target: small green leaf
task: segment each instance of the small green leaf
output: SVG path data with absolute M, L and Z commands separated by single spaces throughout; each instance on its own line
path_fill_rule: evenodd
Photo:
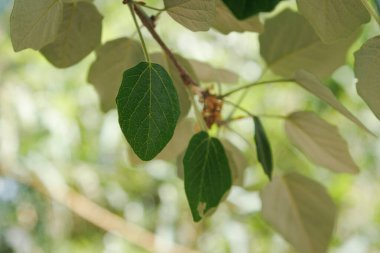
M 207 132 L 201 132 L 193 136 L 186 151 L 183 161 L 184 169 L 184 175 L 185 191 L 190 207 L 193 216 L 193 220 L 197 222 L 214 211 L 217 207 L 219 203 L 226 195 L 232 184 L 231 172 L 229 166 L 228 159 L 221 143 L 218 139 L 209 136 Z
M 270 180 L 272 177 L 273 164 L 272 159 L 272 153 L 269 141 L 267 137 L 263 126 L 259 118 L 257 117 L 253 117 L 255 129 L 255 133 L 254 138 L 256 146 L 257 156 L 259 161 L 263 167 L 265 173 L 268 177 Z
M 356 77 L 358 78 L 357 89 L 358 93 L 367 104 L 374 113 L 377 118 L 380 119 L 380 101 L 379 97 L 380 83 L 379 84 L 380 76 L 379 66 L 380 62 L 380 36 L 375 36 L 377 37 L 372 38 L 365 42 L 361 48 L 355 54 L 355 63 L 354 68 Z
M 308 20 L 324 43 L 331 43 L 339 39 L 348 37 L 360 28 L 361 25 L 370 21 L 370 16 L 363 3 L 359 0 L 321 0 L 317 1 L 313 0 L 297 0 L 298 9 L 303 16 Z
M 224 4 L 225 3 L 238 19 L 244 19 L 257 14 L 260 12 L 267 12 L 272 11 L 281 0 L 247 0 L 223 0 Z
M 100 98 L 101 106 L 102 110 L 105 112 L 116 107 L 115 101 L 122 79 L 124 70 L 132 67 L 144 60 L 144 55 L 140 45 L 137 41 L 123 37 L 107 42 L 96 50 L 96 60 L 91 64 L 87 79 L 89 83 L 93 84 Z
M 265 220 L 267 221 L 288 241 L 300 252 L 305 253 L 325 253 L 327 249 L 332 236 L 337 211 L 334 203 L 323 186 L 318 183 L 299 174 L 294 173 L 279 177 L 275 177 L 272 182 L 265 187 L 261 193 L 262 203 L 262 213 Z
M 124 72 L 122 83 L 117 96 L 116 100 L 121 130 L 134 151 L 142 160 L 147 161 L 152 159 L 165 147 L 172 137 L 180 114 L 179 103 L 177 94 L 170 77 L 164 68 L 157 64 L 142 62 L 136 66 Z
M 193 31 L 206 31 L 210 28 L 213 21 L 215 17 L 216 9 L 215 0 L 164 0 L 165 8 L 168 14 L 176 21 L 185 27 Z
M 46 57 L 48 61 L 58 68 L 65 68 L 73 65 L 79 62 L 94 50 L 101 42 L 102 21 L 103 17 L 98 11 L 94 4 L 87 2 L 78 1 L 80 2 L 64 4 L 63 21 L 60 27 L 58 37 L 51 43 L 41 49 L 42 54 Z
M 10 20 L 10 31 L 13 48 L 16 52 L 28 48 L 39 50 L 46 45 L 52 42 L 57 37 L 59 28 L 62 22 L 63 10 L 63 3 L 59 0 L 15 0 Z

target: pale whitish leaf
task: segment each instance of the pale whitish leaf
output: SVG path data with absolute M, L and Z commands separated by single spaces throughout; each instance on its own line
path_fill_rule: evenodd
M 337 128 L 320 118 L 315 113 L 309 112 L 295 112 L 288 116 L 285 122 L 285 129 L 290 141 L 312 161 L 316 164 L 327 168 L 334 172 L 345 173 L 356 173 L 359 171 L 357 166 L 350 155 L 347 143 L 340 135 Z
M 224 139 L 225 140 L 221 140 L 222 143 L 226 153 L 231 171 L 232 178 L 233 182 L 233 184 L 239 186 L 243 186 L 244 180 L 244 172 L 245 170 L 248 166 L 248 162 L 245 156 L 242 151 L 229 141 Z
M 198 60 L 189 60 L 189 61 L 195 72 L 200 81 L 205 82 L 210 82 L 231 83 L 235 83 L 238 81 L 239 77 L 237 74 L 229 70 L 224 69 L 220 68 L 216 68 L 204 62 L 196 61 Z
M 194 120 L 190 118 L 185 118 L 178 122 L 172 138 L 165 147 L 154 159 L 159 159 L 167 161 L 175 161 L 180 154 L 184 152 L 190 140 L 194 133 Z M 138 165 L 144 162 L 133 152 L 129 148 L 128 156 L 130 161 L 132 165 Z
M 165 8 L 170 16 L 176 21 L 187 28 L 193 31 L 206 31 L 210 28 L 213 21 L 215 17 L 216 8 L 215 4 L 215 0 L 164 0 Z
M 16 52 L 28 48 L 38 50 L 51 42 L 57 37 L 59 28 L 62 22 L 63 10 L 63 3 L 59 0 L 15 0 L 10 20 L 10 31 L 13 48 Z
M 221 0 L 217 0 L 216 5 L 216 16 L 214 21 L 211 26 L 223 34 L 227 34 L 231 32 L 263 32 L 263 26 L 258 16 L 254 16 L 243 20 L 238 20 L 225 5 Z
M 180 118 L 186 117 L 191 107 L 191 103 L 187 89 L 177 69 L 171 60 L 165 54 L 159 53 L 154 53 L 150 56 L 152 61 L 161 65 L 167 70 L 172 78 L 173 83 L 175 87 L 179 98 L 181 113 Z M 181 65 L 195 81 L 198 81 L 197 77 L 192 67 L 188 61 L 184 58 L 179 55 L 175 54 L 176 59 Z
M 286 10 L 265 22 L 264 32 L 259 35 L 260 46 L 260 52 L 270 69 L 277 74 L 286 77 L 292 77 L 297 69 L 304 69 L 320 77 L 327 76 L 331 74 L 335 69 L 344 64 L 347 51 L 353 42 L 355 38 L 344 39 L 332 44 L 327 45 L 322 42 L 308 22 L 299 14 L 290 10 Z
M 172 137 L 179 117 L 180 111 L 178 97 L 170 77 L 164 68 L 157 64 L 153 63 L 141 62 L 136 66 L 124 72 L 122 83 L 117 96 L 116 100 L 119 118 L 119 123 L 122 131 L 128 142 L 139 158 L 145 161 L 153 159 L 165 147 Z
M 184 169 L 184 178 L 185 190 L 194 221 L 198 222 L 204 217 L 210 215 L 217 207 L 221 201 L 226 195 L 231 187 L 232 182 L 231 173 L 228 163 L 228 159 L 226 155 L 223 147 L 219 140 L 209 136 L 207 132 L 201 132 L 193 136 L 186 151 L 183 161 Z
M 333 232 L 336 215 L 336 207 L 332 200 L 322 185 L 312 180 L 298 174 L 293 173 L 280 177 L 275 177 L 272 182 L 265 187 L 261 193 L 262 205 L 262 212 L 264 219 L 270 223 L 275 229 L 300 252 L 305 253 L 326 253 Z
M 355 53 L 355 63 L 354 68 L 355 74 L 358 79 L 357 88 L 358 93 L 368 105 L 374 113 L 379 120 L 380 118 L 380 101 L 379 97 L 380 91 L 380 73 L 379 69 L 380 63 L 380 36 L 377 36 L 364 43 L 360 50 Z
M 87 79 L 89 83 L 93 84 L 100 98 L 102 111 L 107 111 L 116 107 L 115 99 L 117 95 L 122 79 L 124 70 L 132 67 L 144 60 L 144 56 L 140 44 L 134 40 L 126 38 L 119 38 L 106 43 L 96 51 L 96 59 L 90 67 Z
M 77 63 L 93 51 L 101 43 L 102 20 L 103 18 L 96 8 L 95 5 L 90 2 L 81 2 L 64 4 L 63 21 L 59 30 L 58 37 L 51 43 L 41 49 L 42 54 L 47 58 L 47 60 L 55 66 L 61 68 L 69 67 Z
M 358 30 L 362 24 L 367 23 L 370 19 L 370 15 L 360 0 L 317 0 L 319 1 L 311 0 L 297 0 L 298 8 L 300 12 L 311 24 L 324 43 L 331 43 L 339 39 L 349 37 L 354 32 Z
M 366 131 L 372 135 L 374 135 L 370 130 L 349 111 L 346 109 L 334 95 L 330 89 L 329 89 L 319 81 L 319 79 L 312 74 L 304 70 L 300 70 L 296 72 L 295 77 L 296 82 L 302 87 L 328 104 L 339 112 L 353 122 L 358 126 Z

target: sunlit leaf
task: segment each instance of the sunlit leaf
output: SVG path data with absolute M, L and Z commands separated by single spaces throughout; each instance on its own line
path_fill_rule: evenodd
M 71 66 L 77 63 L 89 54 L 100 44 L 102 27 L 102 17 L 96 8 L 94 4 L 87 2 L 80 2 L 82 1 L 76 3 L 64 4 L 63 21 L 59 30 L 58 37 L 51 43 L 41 49 L 42 54 L 56 67 L 63 68 Z
M 360 121 L 349 111 L 346 109 L 334 95 L 330 89 L 329 89 L 320 82 L 319 79 L 312 74 L 308 72 L 303 70 L 296 71 L 295 78 L 296 82 L 302 87 L 328 104 L 353 122 L 358 126 L 363 129 L 369 133 L 373 135 L 373 133 Z
M 298 174 L 291 174 L 280 177 L 275 177 L 271 183 L 263 189 L 261 194 L 262 202 L 262 212 L 264 219 L 270 223 L 273 227 L 276 230 L 300 252 L 305 253 L 325 253 L 331 239 L 335 222 L 336 212 L 336 207 L 332 200 L 322 185 L 312 180 Z
M 220 68 L 216 68 L 212 66 L 207 63 L 195 60 L 191 59 L 193 60 L 189 60 L 189 61 L 195 72 L 199 80 L 203 82 L 212 82 L 231 83 L 235 83 L 238 81 L 239 77 L 237 74 L 229 70 L 224 69 Z
M 255 117 L 253 117 L 255 129 L 254 139 L 256 145 L 257 157 L 263 168 L 265 173 L 268 177 L 270 179 L 272 178 L 273 164 L 272 157 L 272 153 L 269 141 L 266 134 L 263 126 L 259 118 Z
M 164 68 L 157 64 L 142 62 L 136 66 L 125 71 L 123 76 L 123 80 L 118 94 L 116 100 L 119 117 L 119 121 L 121 129 L 128 142 L 139 158 L 145 161 L 153 159 L 165 147 L 172 137 L 179 117 L 180 112 L 178 98 L 177 94 L 170 77 Z
M 57 37 L 59 28 L 62 22 L 63 12 L 63 3 L 59 0 L 15 0 L 10 20 L 10 31 L 13 47 L 16 52 L 28 48 L 38 50 L 53 41 Z
M 223 34 L 227 34 L 231 32 L 263 32 L 263 26 L 258 16 L 254 16 L 243 20 L 238 20 L 225 5 L 221 0 L 218 0 L 216 7 L 216 16 L 214 21 L 211 26 Z
M 379 69 L 380 63 L 380 36 L 377 36 L 364 43 L 360 50 L 355 53 L 355 63 L 354 68 L 356 77 L 358 78 L 357 89 L 358 93 L 368 105 L 374 113 L 376 117 L 380 119 L 380 101 L 379 97 L 380 87 L 380 73 Z
M 300 12 L 311 24 L 323 42 L 327 43 L 331 43 L 339 39 L 349 37 L 353 32 L 357 31 L 362 24 L 367 23 L 370 19 L 370 15 L 360 0 L 321 0 L 317 1 L 311 0 L 297 0 L 298 8 Z
M 106 111 L 116 107 L 115 99 L 119 90 L 123 75 L 124 70 L 132 67 L 144 60 L 144 56 L 140 44 L 134 40 L 126 38 L 119 38 L 106 43 L 96 51 L 96 59 L 90 67 L 87 79 L 89 83 L 93 84 L 96 90 L 99 95 L 102 109 Z
M 267 12 L 272 11 L 275 7 L 281 0 L 257 0 L 253 1 L 241 0 L 223 0 L 224 4 L 225 3 L 238 19 L 244 19 L 256 14 L 260 12 Z
M 327 76 L 331 74 L 335 69 L 344 64 L 347 51 L 353 42 L 355 37 L 346 39 L 328 45 L 324 44 L 316 34 L 314 30 L 308 22 L 300 15 L 290 10 L 285 10 L 276 16 L 270 19 L 265 23 L 264 32 L 260 34 L 259 38 L 260 44 L 260 52 L 270 69 L 276 74 L 287 77 L 292 77 L 297 69 L 304 69 L 320 77 Z
M 206 31 L 210 28 L 213 21 L 215 17 L 216 8 L 215 4 L 215 0 L 164 0 L 165 7 L 169 15 L 176 21 L 187 28 L 193 31 Z
M 325 167 L 335 172 L 354 173 L 358 173 L 358 168 L 350 155 L 347 143 L 340 135 L 337 128 L 318 117 L 315 113 L 307 112 L 295 112 L 288 116 L 285 122 L 285 130 L 291 142 L 300 150 L 313 162 L 318 165 Z
M 183 161 L 184 169 L 184 176 L 185 190 L 194 221 L 199 221 L 204 217 L 213 212 L 227 193 L 230 188 L 232 183 L 231 172 L 228 163 L 228 159 L 221 143 L 218 139 L 211 137 L 205 132 L 201 132 L 193 136 L 186 151 Z

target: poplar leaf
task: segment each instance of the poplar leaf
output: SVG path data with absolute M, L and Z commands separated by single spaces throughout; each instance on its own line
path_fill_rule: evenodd
M 348 37 L 360 28 L 361 25 L 370 21 L 370 15 L 360 0 L 321 0 L 317 1 L 313 0 L 297 0 L 298 9 L 303 16 L 308 20 L 324 43 L 331 43 L 336 41 L 339 39 Z
M 319 79 L 312 74 L 304 70 L 300 70 L 296 72 L 295 77 L 296 82 L 302 87 L 328 104 L 354 123 L 358 126 L 366 131 L 372 135 L 375 135 L 360 121 L 347 109 L 340 102 L 335 96 L 330 89 L 323 85 L 319 80 Z
M 302 69 L 306 70 L 320 77 L 329 76 L 332 72 L 345 63 L 346 53 L 355 39 L 354 37 L 338 41 L 335 43 L 327 45 L 322 42 L 306 19 L 299 14 L 290 10 L 285 10 L 267 21 L 264 27 L 264 32 L 260 34 L 259 38 L 261 55 L 264 59 L 270 69 L 276 74 L 286 77 L 292 77 L 297 70 Z
M 153 159 L 165 147 L 172 137 L 179 117 L 180 112 L 178 98 L 177 94 L 170 77 L 164 68 L 157 64 L 142 62 L 136 66 L 125 71 L 120 89 L 116 99 L 120 126 L 123 133 L 131 147 L 141 160 L 147 161 Z
M 239 33 L 248 32 L 263 32 L 263 26 L 258 16 L 254 16 L 243 20 L 238 20 L 233 14 L 226 6 L 221 0 L 216 1 L 216 16 L 214 21 L 211 26 L 223 34 L 228 34 L 231 32 L 241 32 Z
M 207 63 L 195 60 L 191 59 L 193 60 L 189 60 L 190 63 L 199 80 L 203 82 L 210 82 L 231 83 L 235 83 L 238 81 L 239 77 L 237 74 L 229 70 L 221 68 L 216 68 L 212 66 Z
M 377 118 L 380 119 L 380 102 L 379 98 L 380 86 L 379 79 L 380 81 L 380 72 L 378 67 L 380 64 L 380 35 L 370 39 L 355 53 L 355 61 L 354 68 L 355 74 L 358 80 L 357 87 L 358 93 L 367 104 L 374 113 Z
M 257 117 L 253 117 L 255 129 L 254 140 L 255 140 L 257 155 L 258 159 L 261 164 L 263 168 L 265 173 L 268 177 L 270 179 L 272 178 L 273 164 L 272 157 L 272 153 L 269 141 L 266 134 L 263 126 L 259 118 Z
M 314 163 L 329 169 L 332 171 L 340 173 L 357 173 L 359 170 L 357 166 L 350 155 L 347 143 L 340 135 L 337 128 L 320 118 L 315 113 L 307 112 L 295 112 L 288 116 L 285 122 L 285 129 L 290 141 Z
M 168 14 L 176 21 L 185 27 L 193 31 L 206 31 L 210 28 L 215 16 L 216 9 L 215 0 L 164 0 L 165 8 Z
M 89 83 L 93 84 L 100 98 L 101 108 L 105 112 L 116 107 L 115 99 L 119 90 L 123 75 L 124 70 L 133 67 L 145 59 L 140 45 L 137 41 L 124 37 L 109 41 L 96 50 L 96 60 L 91 64 L 88 75 L 87 80 Z
M 244 172 L 245 170 L 248 166 L 248 162 L 243 152 L 237 147 L 229 141 L 225 139 L 221 141 L 225 150 L 226 155 L 228 159 L 230 170 L 231 168 L 231 173 L 233 184 L 239 186 L 243 186 L 244 180 Z
M 63 12 L 63 3 L 59 0 L 15 0 L 10 20 L 10 32 L 12 44 L 15 51 L 17 52 L 27 48 L 38 50 L 51 42 L 57 37 L 59 28 L 62 22 Z
M 59 30 L 58 37 L 51 43 L 41 49 L 41 53 L 45 56 L 50 63 L 59 68 L 65 68 L 73 65 L 79 62 L 94 50 L 101 43 L 102 20 L 103 18 L 96 8 L 95 5 L 89 2 L 84 2 L 80 1 L 75 3 L 64 4 L 63 21 Z
M 218 139 L 209 136 L 207 132 L 201 132 L 193 136 L 186 151 L 183 161 L 184 169 L 184 178 L 185 190 L 194 221 L 197 222 L 214 211 L 228 192 L 231 187 L 232 182 L 231 173 L 228 163 L 228 159 L 221 143 Z
M 225 3 L 238 19 L 245 19 L 260 12 L 267 12 L 272 11 L 281 0 L 256 0 L 252 1 L 242 0 L 223 0 L 224 4 Z
M 305 253 L 326 253 L 331 239 L 334 227 L 337 210 L 335 205 L 323 186 L 318 183 L 299 174 L 294 173 L 279 177 L 275 177 L 272 182 L 265 187 L 261 193 L 262 205 L 262 212 L 264 219 L 300 252 Z

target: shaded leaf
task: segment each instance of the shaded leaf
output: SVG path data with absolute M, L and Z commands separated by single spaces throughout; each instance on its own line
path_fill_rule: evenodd
M 216 68 L 212 66 L 207 63 L 195 60 L 191 59 L 193 60 L 189 60 L 189 61 L 197 76 L 200 81 L 205 82 L 212 82 L 231 83 L 235 83 L 238 81 L 239 77 L 236 73 L 232 72 L 232 71 L 220 68 Z
M 358 126 L 366 131 L 372 135 L 374 135 L 370 130 L 349 111 L 346 109 L 334 95 L 330 89 L 329 89 L 320 82 L 319 79 L 312 74 L 308 72 L 303 70 L 296 71 L 295 78 L 296 82 L 302 87 L 328 104 L 339 112 Z
M 102 23 L 101 22 L 103 18 L 96 8 L 95 5 L 89 2 L 84 2 L 80 1 L 76 3 L 64 4 L 63 21 L 59 30 L 58 37 L 51 43 L 41 49 L 42 54 L 47 58 L 47 60 L 55 66 L 61 68 L 69 67 L 79 62 L 95 49 L 100 44 L 101 40 Z
M 154 53 L 150 56 L 152 61 L 161 65 L 168 71 L 171 77 L 179 98 L 181 113 L 180 118 L 186 117 L 191 107 L 191 103 L 187 89 L 183 82 L 183 81 L 178 71 L 172 62 L 167 58 L 166 54 L 158 53 Z M 188 60 L 179 55 L 175 54 L 177 61 L 185 68 L 188 73 L 194 80 L 198 81 L 193 69 Z
M 272 157 L 272 153 L 269 141 L 266 134 L 263 126 L 259 118 L 257 117 L 253 117 L 255 129 L 254 139 L 256 145 L 257 157 L 263 168 L 265 173 L 268 177 L 270 179 L 272 178 L 273 164 Z
M 353 42 L 355 38 L 344 39 L 329 45 L 324 44 L 317 35 L 309 23 L 300 15 L 290 10 L 285 10 L 273 18 L 269 19 L 265 24 L 264 28 L 264 32 L 260 34 L 259 38 L 260 46 L 260 52 L 268 66 L 274 73 L 286 77 L 292 77 L 297 69 L 304 69 L 320 77 L 327 76 L 331 74 L 335 69 L 344 64 L 347 51 Z
M 332 43 L 339 39 L 348 37 L 360 28 L 361 25 L 370 21 L 370 15 L 360 0 L 322 0 L 318 1 L 310 0 L 297 0 L 298 8 L 301 14 L 308 20 L 324 43 Z
M 355 74 L 358 79 L 357 88 L 358 93 L 363 99 L 374 113 L 379 120 L 380 118 L 380 101 L 379 97 L 380 87 L 380 73 L 379 69 L 380 61 L 380 36 L 377 36 L 364 43 L 364 44 L 355 54 L 355 61 L 354 68 Z
M 136 66 L 125 71 L 123 76 L 123 80 L 118 94 L 116 100 L 119 117 L 119 123 L 122 131 L 128 142 L 139 158 L 145 161 L 153 159 L 165 147 L 172 137 L 175 129 L 180 112 L 178 98 L 177 94 L 169 75 L 164 68 L 157 64 L 142 62 Z
M 10 31 L 13 48 L 16 52 L 28 48 L 38 50 L 51 42 L 57 37 L 59 28 L 62 22 L 63 12 L 63 3 L 59 0 L 15 0 L 10 20 Z
M 231 172 L 228 164 L 228 160 L 223 147 L 219 140 L 208 135 L 207 132 L 201 132 L 193 136 L 186 151 L 183 161 L 184 169 L 184 176 L 185 190 L 194 221 L 199 221 L 204 217 L 215 211 L 215 210 L 230 188 L 232 183 Z
M 96 59 L 90 67 L 87 79 L 89 83 L 93 84 L 100 98 L 101 106 L 103 111 L 107 111 L 116 107 L 115 99 L 119 90 L 123 75 L 124 70 L 132 67 L 144 60 L 144 56 L 140 44 L 134 40 L 126 38 L 119 38 L 106 43 L 96 51 Z
M 264 219 L 270 223 L 275 229 L 300 252 L 305 253 L 325 253 L 327 249 L 332 236 L 337 211 L 335 205 L 323 186 L 316 182 L 303 176 L 294 173 L 279 177 L 275 177 L 271 183 L 264 188 L 261 194 L 262 202 L 262 212 Z
M 170 16 L 176 21 L 187 28 L 193 31 L 206 31 L 210 28 L 213 21 L 215 17 L 215 0 L 164 0 L 165 8 Z
M 360 171 L 350 155 L 347 143 L 340 135 L 337 128 L 318 117 L 315 113 L 307 112 L 295 112 L 288 116 L 285 122 L 285 129 L 288 136 L 292 143 L 301 151 L 313 162 L 318 165 L 325 167 L 335 172 L 356 173 Z
M 225 5 L 221 0 L 218 0 L 216 6 L 216 16 L 214 21 L 211 26 L 223 34 L 227 34 L 231 32 L 263 32 L 263 26 L 258 16 L 251 17 L 244 20 L 238 20 L 232 13 Z
M 281 0 L 257 0 L 253 1 L 241 0 L 223 0 L 224 4 L 225 3 L 238 19 L 244 19 L 256 14 L 260 12 L 267 12 L 272 11 Z
M 245 170 L 248 166 L 248 162 L 245 156 L 241 150 L 229 141 L 224 139 L 225 140 L 221 140 L 222 143 L 229 162 L 229 166 L 231 170 L 232 181 L 233 185 L 242 186 L 243 186 L 244 180 L 244 172 Z

